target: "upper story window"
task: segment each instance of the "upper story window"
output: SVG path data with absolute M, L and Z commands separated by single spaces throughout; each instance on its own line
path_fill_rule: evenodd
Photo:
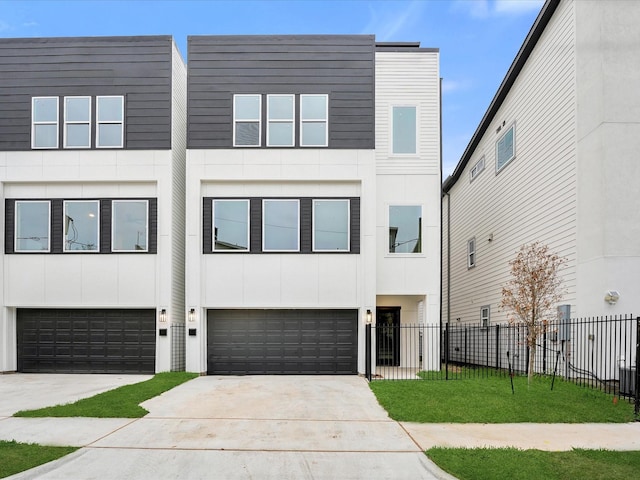
M 496 170 L 499 171 L 515 157 L 515 143 L 514 139 L 515 135 L 515 125 L 511 125 L 499 139 L 496 143 Z
M 74 200 L 72 201 L 64 201 L 64 218 L 63 222 L 64 232 L 64 252 L 99 252 L 99 200 Z
M 488 306 L 483 306 L 481 307 L 480 318 L 480 326 L 484 328 L 489 326 L 490 318 L 490 306 L 486 305 Z
M 263 251 L 299 251 L 300 247 L 299 212 L 299 200 L 281 199 L 274 200 L 266 198 L 263 202 Z
M 97 121 L 96 148 L 122 148 L 124 143 L 123 141 L 124 131 L 124 97 L 120 96 L 99 96 L 96 98 L 97 108 Z
M 32 97 L 32 148 L 37 149 L 58 149 L 58 97 Z
M 483 156 L 472 168 L 470 172 L 470 181 L 472 181 L 484 170 L 485 166 L 485 157 Z
M 133 252 L 148 251 L 148 201 L 144 200 L 114 200 L 112 206 L 112 250 L 115 252 Z
M 212 204 L 213 216 L 213 231 L 214 235 L 213 244 L 213 251 L 222 251 L 245 252 L 249 250 L 249 200 L 243 199 L 215 199 Z
M 417 110 L 415 106 L 394 106 L 392 109 L 392 154 L 416 154 L 417 150 Z
M 389 253 L 421 253 L 422 249 L 422 207 L 418 205 L 405 205 L 395 206 L 389 206 Z
M 91 148 L 91 97 L 65 97 L 64 102 L 64 148 Z
M 467 264 L 468 268 L 473 268 L 476 264 L 476 242 L 475 237 L 474 237 L 467 242 Z
M 234 120 L 233 145 L 246 147 L 255 146 L 260 146 L 261 142 L 261 95 L 234 95 L 233 116 Z
M 313 201 L 313 211 L 312 215 L 313 223 L 313 251 L 348 251 L 350 234 L 349 229 L 350 214 L 349 209 L 349 200 L 345 199 L 319 199 Z
M 300 95 L 300 145 L 304 147 L 326 147 L 328 144 L 328 95 Z
M 294 105 L 295 103 L 293 95 L 267 95 L 267 146 L 279 146 L 283 147 L 290 146 L 294 146 Z
M 15 234 L 14 251 L 19 252 L 37 252 L 41 253 L 50 251 L 50 201 L 15 201 Z

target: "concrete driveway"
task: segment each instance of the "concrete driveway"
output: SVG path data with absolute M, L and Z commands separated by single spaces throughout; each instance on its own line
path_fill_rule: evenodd
M 422 479 L 451 478 L 430 462 L 400 424 L 390 419 L 377 402 L 364 379 L 356 376 L 266 376 L 224 377 L 210 376 L 197 378 L 142 404 L 150 413 L 142 419 L 0 419 L 0 438 L 12 437 L 17 440 L 53 444 L 70 444 L 72 439 L 85 448 L 60 460 L 11 477 L 15 479 L 177 479 L 365 479 Z

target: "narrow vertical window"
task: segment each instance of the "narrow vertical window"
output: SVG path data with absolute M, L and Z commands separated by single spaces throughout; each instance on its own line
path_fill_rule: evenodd
M 97 121 L 96 148 L 123 148 L 124 122 L 124 96 L 96 96 L 97 110 Z
M 50 252 L 50 201 L 15 201 L 15 232 L 14 251 L 19 252 Z
M 328 146 L 328 95 L 300 95 L 300 146 L 307 147 L 324 147 Z
M 213 251 L 222 251 L 245 252 L 249 250 L 249 200 L 213 200 L 212 211 L 213 209 L 213 230 L 214 234 L 213 243 Z
M 405 206 L 389 206 L 389 253 L 421 253 L 422 249 L 422 207 L 413 205 Z
M 90 148 L 91 144 L 91 131 L 90 127 L 91 117 L 91 101 L 90 97 L 65 97 L 64 102 L 64 148 Z
M 148 251 L 148 201 L 144 200 L 114 200 L 112 203 L 112 251 L 117 252 L 131 252 Z
M 468 241 L 467 248 L 468 269 L 469 268 L 473 268 L 476 264 L 476 242 L 475 238 L 473 238 Z
M 416 106 L 394 106 L 392 110 L 392 154 L 416 154 L 417 150 L 417 135 Z
M 299 251 L 300 247 L 300 242 L 299 201 L 297 200 L 263 200 L 263 251 Z
M 294 95 L 267 95 L 267 146 L 294 146 Z
M 58 97 L 34 97 L 32 100 L 32 148 L 37 149 L 58 149 Z
M 515 157 L 515 144 L 514 139 L 515 125 L 511 125 L 509 128 L 496 143 L 496 170 L 499 171 Z
M 79 200 L 77 201 L 64 201 L 64 208 L 63 224 L 64 232 L 64 252 L 99 252 L 99 201 L 94 200 L 90 201 Z
M 313 211 L 312 215 L 313 231 L 313 251 L 349 251 L 349 221 L 350 217 L 348 200 L 322 200 L 313 200 Z
M 490 306 L 483 306 L 481 307 L 480 318 L 480 325 L 481 327 L 485 328 L 489 326 L 490 318 Z
M 234 95 L 233 102 L 234 129 L 233 134 L 233 145 L 243 147 L 260 146 L 261 138 L 261 95 Z

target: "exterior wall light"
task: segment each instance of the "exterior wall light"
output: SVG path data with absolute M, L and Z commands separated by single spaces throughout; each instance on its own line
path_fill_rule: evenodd
M 372 322 L 372 313 L 370 309 L 367 309 L 366 314 L 366 322 L 367 324 L 371 324 Z
M 195 308 L 190 308 L 189 312 L 188 313 L 188 321 L 191 322 L 195 322 L 196 317 L 195 312 Z
M 611 305 L 612 305 L 616 304 L 620 297 L 620 293 L 614 290 L 610 290 L 606 292 L 604 299 L 607 302 Z
M 161 323 L 166 323 L 167 319 L 167 312 L 164 308 L 160 310 L 160 314 L 159 319 Z

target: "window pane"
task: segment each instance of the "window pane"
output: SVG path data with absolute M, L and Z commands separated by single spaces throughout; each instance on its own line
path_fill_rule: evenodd
M 80 98 L 65 98 L 65 117 L 67 121 L 75 121 L 90 122 L 90 99 L 85 97 Z
M 106 121 L 117 122 L 122 122 L 123 118 L 123 97 L 97 97 L 98 122 Z
M 122 124 L 118 123 L 114 124 L 98 124 L 97 146 L 102 147 L 121 147 L 123 143 L 122 138 Z
M 298 201 L 294 200 L 264 200 L 263 213 L 263 229 L 264 241 L 263 250 L 297 251 L 299 248 L 299 236 Z
M 323 146 L 327 145 L 326 122 L 314 122 L 312 123 L 303 123 L 301 126 L 301 146 Z
M 259 122 L 242 122 L 240 123 L 236 123 L 235 145 L 244 146 L 255 146 L 259 145 Z
M 66 147 L 90 147 L 90 129 L 89 124 L 66 124 Z
M 294 105 L 293 96 L 268 96 L 268 116 L 269 120 L 293 120 L 293 111 Z
M 293 146 L 293 123 L 285 122 L 278 122 L 274 123 L 269 123 L 269 137 L 268 146 Z
M 393 153 L 400 154 L 416 154 L 416 107 L 393 107 Z
M 514 154 L 514 139 L 513 134 L 514 132 L 513 125 L 503 136 L 497 143 L 497 168 L 498 170 L 504 166 L 507 162 L 513 158 Z
M 248 250 L 249 246 L 249 202 L 246 200 L 215 200 L 213 204 L 214 216 L 214 250 Z
M 389 206 L 389 253 L 421 253 L 421 229 L 422 221 L 421 206 Z
M 58 100 L 57 98 L 33 98 L 33 122 L 57 122 L 58 120 L 57 104 Z
M 344 251 L 348 251 L 349 247 L 349 202 L 346 200 L 315 200 L 313 207 L 313 246 L 314 250 Z
M 51 125 L 48 124 L 44 125 L 34 125 L 34 133 L 35 137 L 34 142 L 34 147 L 43 148 L 57 148 L 57 139 L 58 133 L 57 125 Z
M 32 201 L 28 202 L 16 201 L 15 208 L 16 221 L 15 222 L 15 251 L 49 251 L 50 212 L 49 202 Z
M 302 95 L 300 99 L 301 119 L 303 120 L 326 120 L 327 114 L 327 101 L 328 97 L 325 95 Z
M 243 96 L 238 95 L 234 97 L 235 105 L 234 116 L 235 120 L 259 120 L 260 114 L 260 102 L 261 98 L 259 95 Z
M 148 227 L 147 214 L 147 201 L 114 201 L 113 206 L 112 249 L 115 251 L 147 251 L 147 231 Z
M 98 217 L 99 201 L 66 201 L 64 204 L 64 232 L 65 238 L 64 251 L 98 251 Z

